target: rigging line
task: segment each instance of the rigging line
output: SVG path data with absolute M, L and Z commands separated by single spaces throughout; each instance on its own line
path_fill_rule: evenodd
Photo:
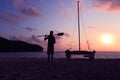
M 87 45 L 89 50 L 91 50 L 88 38 L 86 31 L 86 29 L 82 27 L 85 37 Z M 83 23 L 83 22 L 82 21 L 82 23 Z
M 83 15 L 81 13 L 81 22 L 83 26 L 82 28 L 86 39 L 87 41 L 86 42 L 89 50 L 91 50 L 90 45 L 88 38 L 86 29 L 83 19 Z
M 76 25 L 75 25 L 77 21 L 77 15 L 74 22 L 73 34 L 72 32 L 72 37 L 70 45 L 70 48 L 69 49 L 73 48 L 72 47 L 73 39 L 76 28 Z

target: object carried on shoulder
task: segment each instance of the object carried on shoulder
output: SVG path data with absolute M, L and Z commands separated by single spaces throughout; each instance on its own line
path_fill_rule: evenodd
M 55 36 L 63 36 L 64 34 L 62 31 L 61 33 L 53 34 Z M 47 36 L 49 35 L 39 35 L 36 37 L 42 37 Z

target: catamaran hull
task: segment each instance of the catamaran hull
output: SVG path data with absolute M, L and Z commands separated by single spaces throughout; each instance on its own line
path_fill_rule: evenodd
M 66 55 L 66 58 L 69 59 L 71 58 L 71 55 L 83 55 L 85 57 L 89 57 L 89 60 L 94 60 L 96 51 L 73 51 L 67 50 L 65 51 Z

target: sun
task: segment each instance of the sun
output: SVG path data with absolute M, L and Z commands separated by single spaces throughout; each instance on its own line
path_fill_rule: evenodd
M 113 41 L 113 37 L 111 36 L 112 35 L 104 34 L 101 39 L 102 39 L 102 42 L 106 44 L 111 44 Z

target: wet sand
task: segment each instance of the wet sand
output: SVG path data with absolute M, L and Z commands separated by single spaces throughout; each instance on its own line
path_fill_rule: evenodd
M 120 59 L 96 59 L 92 61 L 90 61 L 86 59 L 73 59 L 69 60 L 63 59 L 54 59 L 54 61 L 53 63 L 49 63 L 48 64 L 47 59 L 31 58 L 0 58 L 0 80 L 120 80 Z

